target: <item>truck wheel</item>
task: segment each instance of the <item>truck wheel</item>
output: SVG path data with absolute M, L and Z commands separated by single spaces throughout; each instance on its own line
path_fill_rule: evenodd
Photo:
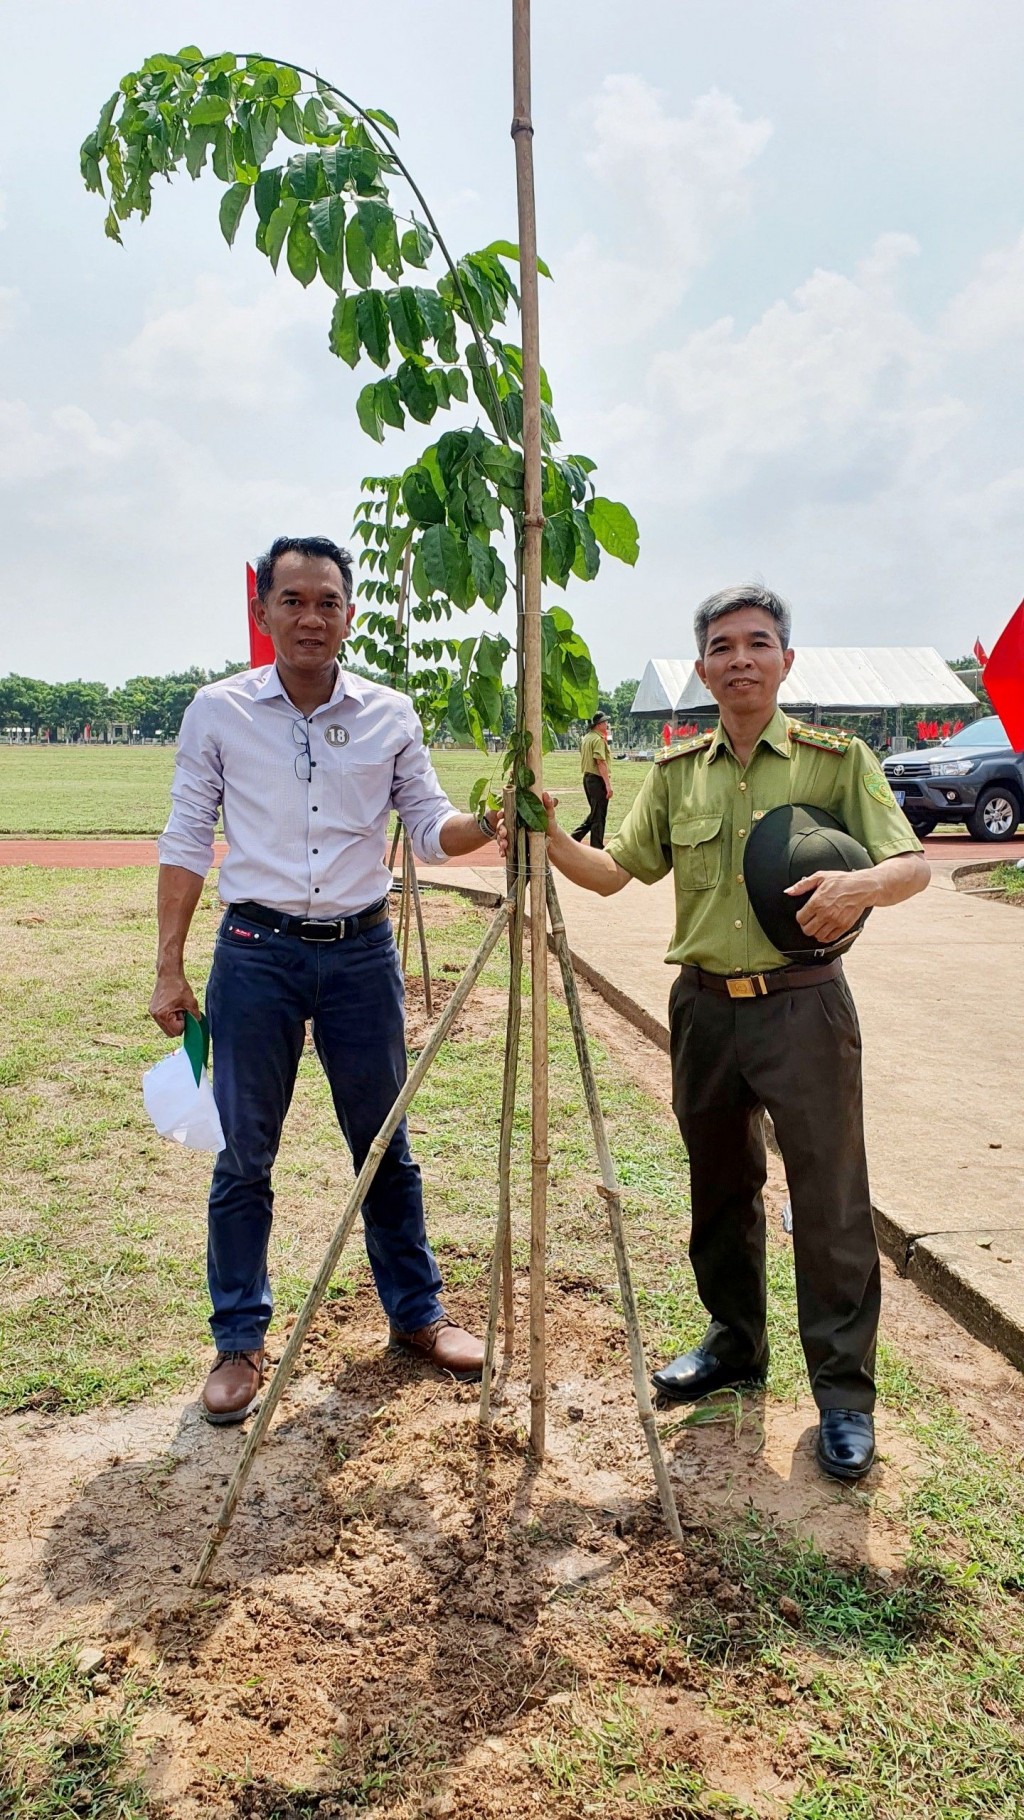
M 1004 841 L 1013 838 L 1021 818 L 1021 806 L 1013 791 L 1006 786 L 996 784 L 988 787 L 979 794 L 973 811 L 967 818 L 967 826 L 970 834 L 975 839 L 987 842 Z
M 938 817 L 925 815 L 925 816 L 908 817 L 911 827 L 916 835 L 923 839 L 933 833 L 938 824 Z

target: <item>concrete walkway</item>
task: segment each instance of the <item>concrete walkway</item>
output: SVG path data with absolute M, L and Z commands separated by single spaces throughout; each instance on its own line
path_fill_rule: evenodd
M 865 1114 L 869 1160 L 880 1240 L 898 1265 L 927 1286 L 967 1327 L 1024 1368 L 1024 1125 L 1021 1078 L 1024 1047 L 1024 910 L 957 891 L 952 880 L 959 854 L 978 862 L 976 844 L 949 840 L 940 858 L 928 845 L 933 878 L 929 891 L 897 909 L 875 913 L 845 963 L 861 1017 L 865 1051 Z M 667 1050 L 667 998 L 673 975 L 663 960 L 673 921 L 673 892 L 670 878 L 649 889 L 633 883 L 611 900 L 595 897 L 559 878 L 558 886 L 573 953 L 581 972 L 635 1024 Z M 503 886 L 504 873 L 493 867 L 422 868 L 424 882 L 459 885 L 492 896 Z

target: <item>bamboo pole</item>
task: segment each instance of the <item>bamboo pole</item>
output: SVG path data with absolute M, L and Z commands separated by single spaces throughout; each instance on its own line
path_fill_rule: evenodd
M 527 762 L 538 791 L 542 786 L 541 576 L 542 500 L 538 273 L 531 114 L 530 0 L 513 0 L 513 118 L 511 130 L 515 148 L 520 263 L 523 384 L 524 516 L 523 531 L 525 721 L 529 739 Z M 544 833 L 530 831 L 528 841 L 530 875 L 532 1092 L 530 1291 L 530 1445 L 536 1459 L 543 1459 L 545 1449 L 546 1401 L 546 1249 L 548 1146 L 548 990 L 545 891 L 546 851 Z
M 401 966 L 403 977 L 408 974 L 408 955 L 412 916 L 412 894 L 410 875 L 414 862 L 407 830 L 403 826 L 402 849 L 402 902 L 401 925 L 402 929 L 401 952 Z
M 408 876 L 411 887 L 412 905 L 415 915 L 421 962 L 425 1009 L 428 1017 L 433 1015 L 432 987 L 421 894 L 418 879 L 415 855 L 410 840 L 408 849 L 409 861 L 409 869 Z
M 628 1258 L 622 1214 L 620 1189 L 598 1094 L 570 950 L 553 876 L 548 870 L 546 895 L 555 949 L 560 968 L 584 1092 L 602 1179 L 600 1190 L 607 1208 L 639 1418 L 646 1441 L 663 1515 L 669 1531 L 678 1543 L 684 1539 L 669 1473 L 659 1439 L 647 1375 L 637 1307 Z
M 496 912 L 482 942 L 444 1010 L 375 1139 L 356 1178 L 344 1210 L 257 1413 L 191 1583 L 193 1589 L 203 1586 L 218 1549 L 228 1534 L 244 1487 L 277 1405 L 292 1374 L 309 1327 L 322 1300 L 389 1143 L 507 925 L 512 906 L 506 899 Z
M 490 1423 L 490 1398 L 494 1364 L 500 1287 L 503 1291 L 503 1338 L 505 1359 L 511 1358 L 514 1330 L 513 1288 L 511 1242 L 511 1150 L 516 1101 L 521 1025 L 522 973 L 525 896 L 525 831 L 516 828 L 514 788 L 505 792 L 506 828 L 510 830 L 510 845 L 506 863 L 507 895 L 515 900 L 510 925 L 510 972 L 498 1157 L 498 1213 L 490 1269 L 487 1324 L 479 1410 L 480 1427 L 487 1428 Z

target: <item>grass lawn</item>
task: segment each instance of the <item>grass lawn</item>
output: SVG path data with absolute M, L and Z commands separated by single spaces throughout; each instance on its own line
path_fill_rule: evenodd
M 994 866 L 986 882 L 989 887 L 1001 890 L 1007 899 L 1024 899 L 1024 870 L 1018 869 L 1015 864 L 1004 862 Z
M 38 746 L 26 747 L 0 745 L 0 837 L 155 836 L 166 822 L 175 751 L 169 747 Z M 500 790 L 500 760 L 469 750 L 441 751 L 434 760 L 443 786 L 457 807 L 467 809 L 472 786 L 480 776 L 493 777 L 493 789 Z M 546 780 L 557 793 L 564 791 L 562 819 L 570 826 L 585 818 L 585 805 L 576 753 L 551 753 L 545 761 Z M 615 831 L 650 768 L 646 763 L 620 761 L 613 766 L 613 798 L 607 827 Z
M 806 1820 L 1022 1820 L 1024 1805 L 1024 1482 L 1014 1447 L 968 1422 L 891 1340 L 881 1352 L 883 1414 L 919 1466 L 905 1488 L 820 1493 L 850 1534 L 887 1499 L 904 1543 L 897 1567 L 849 1566 L 813 1545 L 796 1521 L 775 1521 L 728 1493 L 712 1525 L 695 1524 L 684 1555 L 654 1552 L 662 1579 L 645 1578 L 643 1539 L 622 1542 L 611 1580 L 582 1581 L 529 1616 L 536 1643 L 517 1632 L 511 1605 L 473 1619 L 477 1653 L 457 1665 L 510 1690 L 495 1751 L 476 1770 L 479 1806 L 436 1806 L 436 1778 L 463 1755 L 472 1717 L 448 1717 L 440 1642 L 430 1661 L 425 1709 L 405 1698 L 412 1662 L 389 1637 L 388 1597 L 375 1606 L 367 1672 L 379 1708 L 401 1696 L 402 1714 L 368 1733 L 318 1716 L 323 1757 L 344 1772 L 344 1802 L 326 1800 L 293 1777 L 267 1784 L 241 1759 L 217 1775 L 196 1763 L 196 1813 L 234 1820 L 296 1820 L 360 1811 L 401 1820 L 430 1813 L 693 1820 L 775 1814 Z M 6 1023 L 0 1090 L 5 1163 L 0 1210 L 0 1393 L 7 1411 L 44 1412 L 45 1421 L 181 1391 L 201 1378 L 206 1351 L 203 1237 L 208 1161 L 160 1141 L 146 1124 L 138 1077 L 167 1046 L 145 1015 L 154 942 L 152 871 L 74 872 L 0 870 L 0 964 Z M 268 1574 L 241 1600 L 237 1633 L 223 1593 L 205 1600 L 208 1635 L 188 1647 L 174 1631 L 150 1676 L 133 1667 L 101 1695 L 69 1651 L 0 1651 L 0 1812 L 6 1820 L 157 1820 L 169 1810 L 141 1786 L 132 1738 L 155 1706 L 187 1718 L 234 1678 L 230 1723 L 252 1710 L 287 1741 L 299 1722 L 276 1684 L 263 1694 L 264 1655 L 292 1611 L 303 1650 L 338 1633 L 347 1609 L 332 1563 L 322 1606 L 304 1608 L 296 1576 Z M 478 1307 L 490 1247 L 505 961 L 498 951 L 461 1036 L 444 1050 L 410 1115 L 434 1239 L 451 1292 Z M 595 1050 L 613 1150 L 622 1176 L 649 1357 L 691 1344 L 702 1323 L 685 1258 L 686 1202 L 682 1150 L 669 1114 L 613 1053 Z M 550 1226 L 552 1291 L 615 1326 L 613 1277 L 564 1007 L 552 1001 Z M 279 1319 L 301 1299 L 351 1178 L 318 1065 L 305 1059 L 279 1162 L 272 1264 Z M 402 1430 L 403 1405 L 370 1391 L 365 1494 L 342 1507 L 341 1545 L 361 1559 L 392 1494 L 414 1511 L 459 1438 L 428 1419 L 448 1391 L 426 1384 L 416 1408 L 420 1428 Z M 772 1366 L 764 1421 L 785 1417 L 805 1394 L 788 1247 L 771 1244 Z M 454 979 L 481 936 L 483 915 L 457 900 L 430 896 L 431 950 L 437 975 Z M 541 1522 L 516 1530 L 511 1506 L 482 1550 L 467 1510 L 457 1545 L 478 1562 L 475 1615 L 501 1548 L 534 1546 Z M 735 1747 L 784 1792 L 772 1804 L 716 1793 L 716 1770 Z M 714 1421 L 727 1451 L 757 1417 L 729 1402 L 665 1424 L 677 1440 Z M 208 890 L 196 919 L 189 968 L 199 990 L 208 967 L 218 910 Z M 516 1149 L 517 1260 L 525 1259 L 527 1067 Z M 336 1667 L 342 1707 L 352 1703 L 356 1641 L 342 1628 Z M 353 1248 L 336 1296 L 365 1296 L 366 1262 Z M 396 1589 L 415 1535 L 403 1517 L 387 1583 Z M 668 1744 L 683 1716 L 702 1733 L 704 1758 Z M 507 1744 L 519 1752 L 503 1808 L 490 1803 Z M 298 1666 L 296 1701 L 321 1697 L 317 1672 Z M 213 1656 L 216 1684 L 190 1679 Z M 509 1469 L 518 1472 L 519 1444 L 508 1438 Z M 427 1446 L 410 1474 L 409 1447 Z

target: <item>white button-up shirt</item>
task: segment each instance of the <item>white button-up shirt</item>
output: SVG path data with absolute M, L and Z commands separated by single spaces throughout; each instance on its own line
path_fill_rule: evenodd
M 232 676 L 201 688 L 185 713 L 180 730 L 169 820 L 159 842 L 160 861 L 205 875 L 213 861 L 215 824 L 221 807 L 229 852 L 221 866 L 219 888 L 224 903 L 253 901 L 287 913 L 324 918 L 352 914 L 379 900 L 393 884 L 386 862 L 386 824 L 392 807 L 400 815 L 420 859 L 437 864 L 446 857 L 438 837 L 445 822 L 458 813 L 442 790 L 425 747 L 420 723 L 407 697 L 339 669 L 332 698 L 306 718 L 293 706 L 273 665 Z

